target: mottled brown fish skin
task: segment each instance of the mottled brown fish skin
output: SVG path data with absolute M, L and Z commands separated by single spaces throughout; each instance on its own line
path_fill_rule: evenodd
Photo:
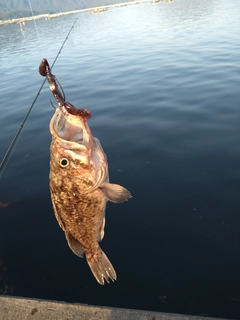
M 77 256 L 82 257 L 86 254 L 87 261 L 96 279 L 100 284 L 104 284 L 105 281 L 116 280 L 116 273 L 111 263 L 98 244 L 102 239 L 104 235 L 105 215 L 106 204 L 108 200 L 115 202 L 121 202 L 126 200 L 131 197 L 130 193 L 121 186 L 108 183 L 108 172 L 106 155 L 101 147 L 100 142 L 93 136 L 86 122 L 76 120 L 74 115 L 69 116 L 57 109 L 50 123 L 50 131 L 52 135 L 52 141 L 50 149 L 50 190 L 53 207 L 56 218 L 60 226 L 63 230 L 70 248 Z M 78 126 L 83 127 L 83 134 L 84 138 L 82 143 L 71 142 L 71 134 L 77 140 L 76 129 Z M 60 138 L 57 131 L 62 135 Z
M 81 194 L 79 190 L 87 190 L 94 184 L 88 180 L 88 173 L 86 168 L 75 159 L 75 163 L 78 167 L 77 173 L 75 168 L 71 168 L 71 163 L 68 168 L 61 168 L 58 163 L 53 159 L 57 152 L 56 147 L 57 142 L 54 138 L 51 145 L 51 160 L 50 165 L 51 169 L 50 174 L 50 185 L 51 197 L 57 213 L 57 218 L 63 230 L 71 233 L 72 236 L 80 242 L 83 247 L 89 250 L 94 247 L 94 248 L 98 247 L 97 242 L 97 237 L 100 227 L 100 221 L 103 219 L 106 205 L 106 200 L 104 195 L 97 189 L 91 192 L 92 193 Z

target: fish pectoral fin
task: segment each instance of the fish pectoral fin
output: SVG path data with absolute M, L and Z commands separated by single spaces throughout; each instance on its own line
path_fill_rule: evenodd
M 83 258 L 84 254 L 85 253 L 83 248 L 81 244 L 73 237 L 72 236 L 70 233 L 65 232 L 65 234 L 68 244 L 70 248 L 74 253 L 75 254 L 80 257 Z
M 118 203 L 126 201 L 130 198 L 132 197 L 129 191 L 123 187 L 119 185 L 105 182 L 106 183 L 101 184 L 99 188 L 103 193 L 108 200 L 112 202 Z

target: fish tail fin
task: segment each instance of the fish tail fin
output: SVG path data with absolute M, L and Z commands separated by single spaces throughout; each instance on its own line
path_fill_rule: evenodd
M 109 280 L 115 281 L 117 277 L 114 269 L 111 263 L 105 254 L 99 246 L 98 250 L 93 253 L 90 253 L 86 252 L 86 256 L 87 262 L 92 272 L 99 284 L 104 285 L 105 281 L 103 280 L 106 280 L 109 284 Z

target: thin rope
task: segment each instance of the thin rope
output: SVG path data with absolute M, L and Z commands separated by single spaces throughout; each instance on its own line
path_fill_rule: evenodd
M 28 111 L 21 124 L 7 150 L 0 165 L 0 179 L 1 177 L 3 172 L 6 167 L 7 164 L 10 159 L 10 154 L 12 154 L 13 148 L 16 143 L 23 128 L 30 114 L 37 99 L 40 94 L 43 87 L 46 81 L 46 78 L 45 78 L 41 86 Z M 51 67 L 51 70 L 57 60 L 59 55 L 71 32 L 74 27 L 75 24 L 78 19 L 79 18 L 76 18 L 65 39 L 58 53 L 57 54 L 55 59 Z

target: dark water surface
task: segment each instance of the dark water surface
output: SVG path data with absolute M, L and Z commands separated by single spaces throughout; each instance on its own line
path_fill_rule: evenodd
M 75 19 L 78 19 L 52 71 L 65 89 L 66 99 L 78 107 L 90 109 L 93 115 L 89 122 L 93 134 L 99 138 L 108 157 L 111 181 L 123 185 L 131 191 L 133 198 L 128 202 L 121 204 L 108 203 L 105 239 L 101 245 L 116 269 L 119 280 L 103 287 L 96 282 L 85 260 L 77 258 L 68 247 L 63 233 L 54 217 L 49 194 L 48 182 L 50 137 L 48 126 L 54 111 L 49 102 L 51 95 L 47 85 L 42 90 L 0 180 L 0 201 L 10 205 L 0 208 L 0 292 L 20 296 L 111 306 L 240 319 L 240 313 L 240 77 L 240 6 L 237 0 L 178 0 L 169 3 L 161 2 L 155 5 L 145 3 L 110 10 L 101 14 L 82 13 L 50 20 L 36 20 L 38 33 L 33 22 L 26 23 L 22 33 L 18 24 L 0 27 L 0 158 L 1 160 L 44 80 L 38 73 L 38 65 L 44 56 L 52 63 Z

